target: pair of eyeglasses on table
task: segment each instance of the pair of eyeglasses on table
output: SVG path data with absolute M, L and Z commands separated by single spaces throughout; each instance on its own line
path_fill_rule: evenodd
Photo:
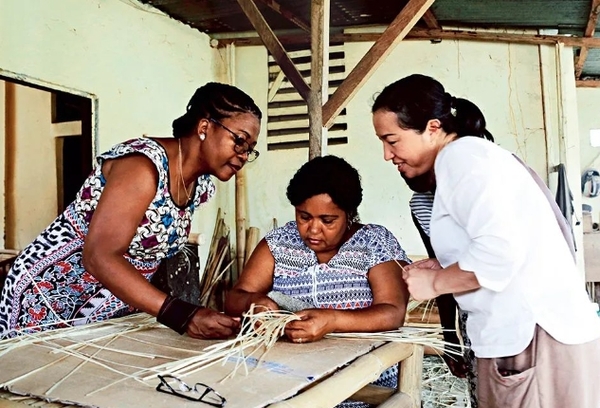
M 207 385 L 200 383 L 196 383 L 193 387 L 187 384 L 177 377 L 170 375 L 158 375 L 160 382 L 156 388 L 157 391 L 173 395 L 193 401 L 200 402 L 211 406 L 220 408 L 225 406 L 227 400 L 215 390 Z

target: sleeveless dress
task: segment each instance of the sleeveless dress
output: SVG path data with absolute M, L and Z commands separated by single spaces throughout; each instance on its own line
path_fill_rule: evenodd
M 296 222 L 291 221 L 279 228 L 273 230 L 266 235 L 265 239 L 275 260 L 272 291 L 280 292 L 313 305 L 317 308 L 344 309 L 357 309 L 369 307 L 372 303 L 373 296 L 367 277 L 369 270 L 376 265 L 392 260 L 410 262 L 405 253 L 392 233 L 384 227 L 376 224 L 368 224 L 359 229 L 349 240 L 344 243 L 328 263 L 319 263 L 315 252 L 306 246 L 298 232 Z M 397 365 L 386 370 L 374 384 L 381 386 L 396 388 L 398 375 Z M 337 407 L 368 407 L 368 404 L 354 401 L 345 401 Z
M 198 177 L 192 200 L 184 207 L 177 206 L 171 197 L 169 189 L 169 165 L 166 152 L 158 142 L 148 138 L 137 138 L 118 144 L 97 158 L 98 165 L 86 180 L 74 200 L 17 258 L 8 274 L 0 298 L 0 337 L 14 337 L 24 330 L 29 332 L 89 323 L 129 314 L 136 311 L 116 297 L 82 266 L 82 252 L 89 225 L 106 183 L 101 170 L 103 161 L 133 154 L 142 154 L 149 158 L 156 167 L 158 175 L 158 186 L 154 197 L 143 217 L 124 257 L 138 271 L 149 281 L 163 259 L 173 257 L 187 242 L 194 210 L 214 195 L 215 187 L 208 174 Z

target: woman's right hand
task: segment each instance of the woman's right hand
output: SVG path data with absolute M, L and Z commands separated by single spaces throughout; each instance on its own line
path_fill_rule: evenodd
M 197 311 L 188 324 L 186 332 L 190 337 L 200 339 L 217 339 L 229 337 L 235 334 L 239 330 L 240 324 L 239 318 L 234 318 L 207 308 L 202 308 Z
M 255 312 L 259 313 L 266 311 L 274 311 L 280 309 L 279 305 L 266 295 L 260 295 L 251 301 L 255 306 Z

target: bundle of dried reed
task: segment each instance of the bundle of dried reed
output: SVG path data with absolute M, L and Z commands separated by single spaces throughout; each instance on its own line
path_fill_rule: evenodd
M 218 212 L 207 260 L 205 268 L 200 281 L 200 304 L 218 310 L 223 310 L 224 294 L 232 286 L 231 272 L 230 268 L 234 262 L 231 252 L 230 243 L 230 232 L 222 216 L 221 208 Z

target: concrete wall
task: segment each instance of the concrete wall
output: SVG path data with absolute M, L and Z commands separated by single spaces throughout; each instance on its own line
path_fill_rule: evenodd
M 50 1 L 28 0 L 0 0 L 0 75 L 22 80 L 53 89 L 79 94 L 94 99 L 94 114 L 96 123 L 95 142 L 100 152 L 118 142 L 145 134 L 170 136 L 171 121 L 183 113 L 189 99 L 197 87 L 211 80 L 223 79 L 225 70 L 218 52 L 209 47 L 209 37 L 164 15 L 157 10 L 133 1 L 107 0 L 56 0 Z M 202 233 L 210 239 L 218 203 L 214 202 L 196 214 L 193 231 Z M 206 254 L 207 245 L 201 249 Z

